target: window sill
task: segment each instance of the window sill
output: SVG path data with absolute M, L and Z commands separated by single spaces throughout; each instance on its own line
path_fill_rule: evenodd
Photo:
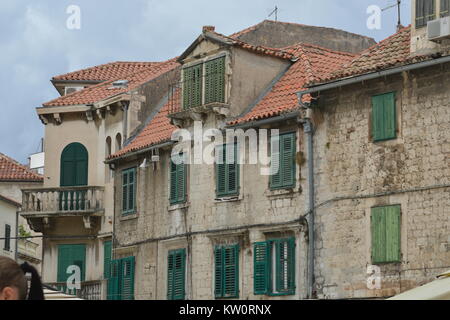
M 372 262 L 372 265 L 382 266 L 389 265 L 398 265 L 402 264 L 402 261 L 391 261 L 387 262 Z
M 219 197 L 214 200 L 214 203 L 219 203 L 234 202 L 238 202 L 242 200 L 243 198 L 240 196 L 231 196 L 227 197 Z
M 130 214 L 122 215 L 119 220 L 122 221 L 126 221 L 133 220 L 138 218 L 138 213 L 132 213 L 134 214 Z
M 301 188 L 299 187 L 295 188 L 275 189 L 267 189 L 263 194 L 269 198 L 284 198 L 288 197 L 293 198 L 296 193 L 300 193 L 301 192 Z
M 167 210 L 170 212 L 178 210 L 185 209 L 189 208 L 190 204 L 189 202 L 183 202 L 185 203 L 173 204 L 168 206 Z

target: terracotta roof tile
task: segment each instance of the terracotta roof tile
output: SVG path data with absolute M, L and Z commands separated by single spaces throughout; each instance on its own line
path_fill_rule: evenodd
M 175 58 L 167 61 L 158 63 L 153 63 L 150 65 L 135 72 L 124 75 L 119 78 L 110 80 L 69 94 L 58 98 L 43 104 L 44 107 L 57 106 L 62 106 L 86 104 L 91 104 L 119 94 L 128 92 L 138 87 L 144 83 L 156 78 L 161 75 L 179 66 L 179 64 Z M 117 80 L 128 80 L 129 82 L 127 88 L 112 88 L 112 83 Z
M 331 73 L 355 57 L 355 55 L 350 53 L 338 52 L 308 44 L 298 44 L 287 48 L 283 49 L 298 58 L 298 59 L 272 88 L 266 96 L 253 107 L 251 111 L 240 117 L 229 122 L 230 125 L 246 122 L 253 121 L 278 115 L 284 112 L 290 111 L 298 107 L 297 92 L 304 88 L 305 84 L 317 78 Z
M 54 81 L 105 81 L 114 79 L 122 77 L 139 71 L 159 63 L 153 62 L 130 62 L 116 61 L 118 62 L 113 62 L 76 71 L 56 76 L 51 79 Z
M 43 181 L 43 177 L 39 174 L 35 173 L 28 168 L 9 157 L 1 153 L 0 154 L 0 181 L 12 181 L 17 182 L 21 181 L 32 182 L 38 182 Z

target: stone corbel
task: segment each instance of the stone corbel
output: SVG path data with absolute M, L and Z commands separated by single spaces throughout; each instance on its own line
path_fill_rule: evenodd
M 106 115 L 105 111 L 100 109 L 97 109 L 96 112 L 97 116 L 101 119 L 105 119 L 105 115 Z
M 218 114 L 221 115 L 225 116 L 226 118 L 229 114 L 229 107 L 222 107 L 216 106 L 218 107 L 213 107 L 213 111 Z
M 203 124 L 204 120 L 202 113 L 197 112 L 193 111 L 191 111 L 190 114 L 190 118 L 194 121 L 202 121 Z
M 46 229 L 49 229 L 50 227 L 50 219 L 47 217 L 43 217 L 45 218 L 42 218 L 43 227 Z
M 183 120 L 181 119 L 171 118 L 171 124 L 179 128 L 183 128 Z
M 116 112 L 116 108 L 111 106 L 112 105 L 108 105 L 107 107 L 106 105 L 106 112 L 110 113 L 109 114 L 114 116 Z
M 90 216 L 83 216 L 83 220 L 84 226 L 86 229 L 92 229 L 94 226 L 94 222 L 92 217 Z
M 54 119 L 57 125 L 60 125 L 62 122 L 62 118 L 60 114 L 58 113 L 54 113 L 56 114 L 53 114 Z
M 44 125 L 47 125 L 48 123 L 48 119 L 43 115 L 39 115 L 39 117 L 41 121 Z
M 86 110 L 86 117 L 88 122 L 91 121 L 93 121 L 94 117 L 93 111 L 92 110 L 88 110 L 87 112 Z

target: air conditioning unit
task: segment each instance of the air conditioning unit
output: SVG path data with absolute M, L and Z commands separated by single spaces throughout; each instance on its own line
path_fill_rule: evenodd
M 428 40 L 433 41 L 440 41 L 444 39 L 449 39 L 450 37 L 450 16 L 434 20 L 428 22 L 427 27 L 427 36 Z

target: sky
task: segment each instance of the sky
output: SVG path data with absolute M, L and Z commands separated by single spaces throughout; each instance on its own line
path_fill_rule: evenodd
M 163 61 L 181 54 L 195 39 L 200 33 L 203 25 L 214 25 L 217 32 L 228 35 L 258 23 L 267 18 L 274 8 L 278 6 L 278 20 L 340 29 L 368 36 L 380 41 L 396 32 L 397 10 L 393 8 L 382 12 L 380 29 L 368 29 L 367 22 L 370 16 L 367 12 L 368 6 L 375 5 L 384 8 L 396 3 L 396 0 L 192 0 L 95 0 L 9 0 L 0 2 L 0 96 L 2 100 L 0 107 L 0 152 L 10 156 L 25 164 L 29 155 L 39 151 L 40 141 L 44 134 L 44 126 L 38 118 L 35 108 L 59 95 L 50 82 L 53 76 L 100 64 L 116 61 Z M 80 8 L 80 29 L 67 28 L 67 20 L 71 21 L 72 12 L 66 13 L 71 4 Z M 410 0 L 402 0 L 402 25 L 410 25 Z

